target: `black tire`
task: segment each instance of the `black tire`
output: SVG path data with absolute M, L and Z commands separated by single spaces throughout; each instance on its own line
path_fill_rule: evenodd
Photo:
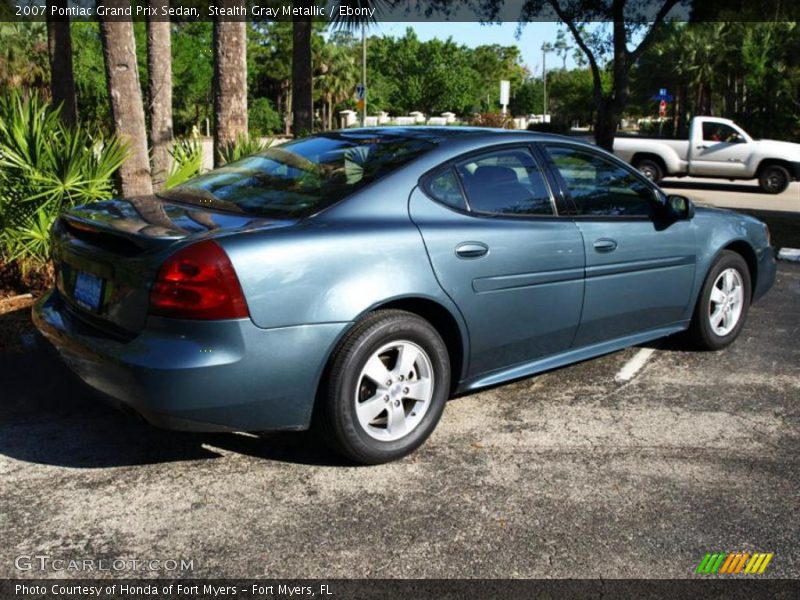
M 710 269 L 699 295 L 692 321 L 688 333 L 689 340 L 695 348 L 706 350 L 719 350 L 731 344 L 738 336 L 745 323 L 751 299 L 751 277 L 747 264 L 741 255 L 733 251 L 723 250 Z M 739 273 L 743 295 L 743 302 L 740 315 L 731 331 L 724 335 L 718 335 L 714 330 L 710 321 L 710 312 L 718 306 L 711 299 L 712 292 L 721 274 L 728 269 L 734 269 Z
M 663 179 L 664 171 L 660 164 L 657 161 L 645 158 L 637 161 L 635 165 L 636 168 L 649 179 L 655 183 L 659 183 Z
M 341 454 L 358 463 L 365 464 L 378 464 L 393 461 L 414 452 L 429 437 L 439 421 L 450 391 L 450 361 L 446 345 L 432 325 L 417 315 L 402 310 L 380 310 L 368 315 L 350 331 L 335 352 L 320 399 L 319 420 L 326 442 Z M 377 390 L 363 390 L 373 384 L 371 380 L 362 376 L 362 370 L 373 355 L 394 342 L 409 342 L 425 354 L 432 372 L 432 396 L 424 413 L 409 432 L 399 439 L 386 441 L 373 437 L 377 430 L 371 424 L 366 428 L 361 424 L 356 413 L 356 390 L 369 396 L 377 395 Z M 404 399 L 396 405 L 413 417 L 414 400 Z M 391 348 L 387 354 L 381 354 L 381 359 L 389 370 L 394 367 Z M 385 413 L 386 431 L 389 432 L 389 414 Z M 391 380 L 402 381 L 397 374 L 391 373 Z M 419 363 L 415 363 L 414 372 L 419 370 Z M 412 407 L 405 408 L 410 401 Z
M 773 164 L 763 168 L 759 176 L 759 185 L 764 192 L 771 194 L 779 194 L 786 190 L 790 183 L 791 177 L 788 170 L 781 165 Z

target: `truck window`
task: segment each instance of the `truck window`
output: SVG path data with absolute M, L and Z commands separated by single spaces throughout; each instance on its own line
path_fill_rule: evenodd
M 651 216 L 654 197 L 654 191 L 634 173 L 600 155 L 588 150 L 565 146 L 547 145 L 546 148 L 558 170 L 576 206 L 578 215 L 601 216 Z
M 734 142 L 738 141 L 740 137 L 737 131 L 728 125 L 720 123 L 708 122 L 702 123 L 703 141 L 718 142 Z

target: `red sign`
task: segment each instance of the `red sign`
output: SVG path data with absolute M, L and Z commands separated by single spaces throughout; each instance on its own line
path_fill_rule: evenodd
M 666 115 L 667 107 L 667 103 L 665 100 L 661 100 L 659 106 L 659 116 L 661 117 L 665 117 Z

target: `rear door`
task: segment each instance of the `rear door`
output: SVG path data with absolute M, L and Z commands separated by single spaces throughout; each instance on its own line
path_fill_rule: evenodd
M 574 204 L 574 222 L 582 235 L 585 246 L 586 277 L 584 307 L 574 346 L 581 347 L 673 324 L 681 319 L 688 304 L 694 280 L 696 253 L 694 230 L 691 221 L 672 221 L 661 218 L 656 210 L 656 190 L 635 170 L 619 160 L 587 147 L 563 143 L 544 145 L 563 191 Z
M 558 218 L 548 182 L 537 159 L 527 146 L 494 148 L 445 165 L 425 177 L 410 197 L 410 215 L 421 231 L 435 273 L 443 288 L 459 307 L 467 323 L 471 342 L 470 376 L 526 362 L 568 349 L 576 332 L 582 304 L 584 256 L 582 238 L 574 222 Z

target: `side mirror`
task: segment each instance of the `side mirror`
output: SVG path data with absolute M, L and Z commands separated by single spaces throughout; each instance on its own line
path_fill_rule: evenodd
M 693 204 L 689 198 L 679 195 L 669 195 L 667 199 L 666 207 L 670 215 L 676 220 L 691 220 L 694 216 L 695 213 Z

